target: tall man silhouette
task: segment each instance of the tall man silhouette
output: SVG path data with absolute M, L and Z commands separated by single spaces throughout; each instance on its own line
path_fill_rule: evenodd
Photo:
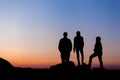
M 80 65 L 79 53 L 80 51 L 81 55 L 82 65 L 84 62 L 84 54 L 83 50 L 84 46 L 84 40 L 80 33 L 80 31 L 78 31 L 77 30 L 76 35 L 74 38 L 74 44 L 73 51 L 75 52 L 76 50 L 77 57 L 78 65 Z
M 60 39 L 58 48 L 61 54 L 61 59 L 62 63 L 69 62 L 70 54 L 70 53 L 72 49 L 72 44 L 71 40 L 66 37 L 68 36 L 67 32 L 65 32 L 63 33 L 63 37 L 64 38 Z
M 94 47 L 94 52 L 89 58 L 89 65 L 91 69 L 92 59 L 97 56 L 98 56 L 98 57 L 100 64 L 100 68 L 103 68 L 102 55 L 103 54 L 102 49 L 101 37 L 97 36 L 96 39 L 96 43 Z

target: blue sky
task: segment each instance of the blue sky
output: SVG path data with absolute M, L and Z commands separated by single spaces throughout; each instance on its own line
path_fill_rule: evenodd
M 97 36 L 101 36 L 102 38 L 103 45 L 105 54 L 104 56 L 106 63 L 114 63 L 120 65 L 120 63 L 117 59 L 119 59 L 120 55 L 120 49 L 119 51 L 120 43 L 119 44 L 120 38 L 119 36 L 120 32 L 120 1 L 118 0 L 1 0 L 0 3 L 0 35 L 1 39 L 0 41 L 1 47 L 0 45 L 1 50 L 0 51 L 7 51 L 9 49 L 13 51 L 13 53 L 9 54 L 8 53 L 4 54 L 1 53 L 2 57 L 6 58 L 10 61 L 15 65 L 13 59 L 9 57 L 11 55 L 16 57 L 20 62 L 15 62 L 22 64 L 22 60 L 21 59 L 22 57 L 26 58 L 29 53 L 30 55 L 30 59 L 33 58 L 40 56 L 44 57 L 47 55 L 49 56 L 46 58 L 51 58 L 56 57 L 57 61 L 59 61 L 59 52 L 57 48 L 58 46 L 59 39 L 62 38 L 62 34 L 64 31 L 68 32 L 68 36 L 73 42 L 73 39 L 77 30 L 80 30 L 83 37 L 84 37 L 85 43 L 85 54 L 87 59 L 88 59 L 89 55 L 93 52 L 93 49 L 95 41 L 95 37 Z M 108 60 L 114 56 L 117 60 L 111 61 Z M 76 60 L 75 55 L 75 53 L 72 59 L 71 57 L 71 60 Z M 15 53 L 16 49 L 18 49 L 18 52 L 21 51 L 20 53 Z M 33 57 L 32 58 L 33 54 L 36 57 Z M 22 56 L 19 59 L 18 56 Z M 54 61 L 52 62 L 51 60 L 51 63 L 55 63 Z M 9 55 L 7 58 L 6 55 Z M 87 64 L 87 60 L 86 61 Z

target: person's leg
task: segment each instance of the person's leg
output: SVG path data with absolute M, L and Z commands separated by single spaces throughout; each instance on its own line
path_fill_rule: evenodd
M 81 54 L 81 56 L 82 66 L 84 63 L 84 56 L 83 49 L 80 50 Z
M 63 53 L 61 53 L 61 60 L 62 64 L 65 63 L 65 57 Z
M 97 56 L 94 52 L 89 58 L 89 64 L 88 64 L 91 69 L 92 59 L 93 58 L 96 56 Z
M 70 54 L 70 52 L 67 52 L 66 58 L 66 62 L 69 62 Z
M 102 55 L 99 55 L 98 57 L 100 64 L 100 68 L 104 68 L 103 67 Z
M 80 64 L 79 54 L 79 50 L 76 50 L 77 60 L 79 66 Z

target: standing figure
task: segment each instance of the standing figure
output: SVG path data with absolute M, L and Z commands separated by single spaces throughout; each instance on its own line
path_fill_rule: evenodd
M 66 37 L 68 36 L 67 32 L 65 32 L 63 33 L 63 37 L 64 38 L 60 39 L 58 48 L 61 54 L 61 58 L 62 64 L 66 62 L 69 62 L 70 54 L 70 53 L 72 49 L 72 44 L 71 40 Z
M 77 57 L 78 65 L 80 65 L 79 53 L 81 53 L 82 64 L 83 66 L 84 60 L 84 54 L 83 50 L 84 46 L 84 40 L 80 33 L 80 31 L 78 31 L 77 30 L 76 35 L 74 38 L 74 46 L 73 51 L 75 52 L 76 50 Z
M 98 56 L 98 57 L 100 64 L 100 68 L 104 68 L 103 67 L 102 54 L 103 54 L 102 49 L 101 37 L 97 36 L 96 39 L 96 43 L 94 47 L 94 52 L 89 58 L 89 65 L 91 69 L 92 60 L 94 57 Z

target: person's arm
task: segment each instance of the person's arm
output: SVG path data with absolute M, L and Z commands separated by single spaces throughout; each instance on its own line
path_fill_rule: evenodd
M 60 39 L 58 46 L 59 51 L 60 51 L 61 45 L 61 41 Z
M 72 49 L 72 43 L 70 39 L 70 52 Z
M 96 48 L 96 43 L 94 46 L 94 53 Z
M 74 40 L 73 52 L 75 52 L 75 45 L 76 47 L 75 42 L 75 37 Z
M 102 42 L 101 44 L 101 51 L 102 49 Z
M 83 44 L 83 48 L 84 46 L 84 38 L 82 36 Z

